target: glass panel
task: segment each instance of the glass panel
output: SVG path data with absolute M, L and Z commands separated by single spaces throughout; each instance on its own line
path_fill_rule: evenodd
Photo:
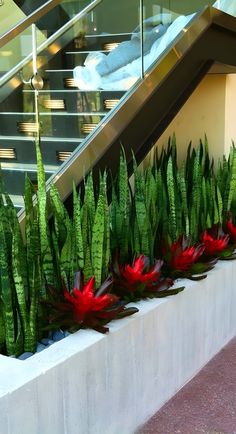
M 134 78 L 130 76 L 128 68 L 130 62 L 140 58 L 141 50 L 140 44 L 139 19 L 139 1 L 135 0 L 131 2 L 123 2 L 122 4 L 108 0 L 104 0 L 96 9 L 95 11 L 88 15 L 81 31 L 81 37 L 84 36 L 84 47 L 82 41 L 77 40 L 83 49 L 77 51 L 75 62 L 78 66 L 74 71 L 74 77 L 79 88 L 85 90 L 94 90 L 98 89 L 109 90 L 127 90 L 140 76 L 140 63 Z
M 94 129 L 114 106 L 118 103 L 124 92 L 128 89 L 139 79 L 141 74 L 140 65 L 141 48 L 140 43 L 140 33 L 138 29 L 139 19 L 139 0 L 132 1 L 132 5 L 125 3 L 121 9 L 118 3 L 104 0 L 98 6 L 75 24 L 73 28 L 61 37 L 39 56 L 38 62 L 43 65 L 38 73 L 43 76 L 45 84 L 39 95 L 40 115 L 42 126 L 42 135 L 45 139 L 45 152 L 46 154 L 47 138 L 51 140 L 51 147 L 55 146 L 55 156 L 57 164 L 62 161 L 62 156 L 58 157 L 59 152 L 64 152 L 63 156 L 68 156 Z M 138 65 L 135 76 L 131 76 L 127 68 L 130 62 L 134 61 L 138 58 Z M 50 54 L 54 46 L 58 47 L 64 45 L 63 49 L 55 55 Z
M 31 26 L 25 30 L 19 35 L 17 36 L 8 43 L 3 46 L 0 50 L 0 77 L 1 77 L 10 70 L 14 67 L 20 62 L 24 60 L 28 55 L 32 53 L 32 32 Z M 41 43 L 46 40 L 46 39 L 42 32 L 37 29 L 37 37 L 38 43 Z
M 194 16 L 199 9 L 203 8 L 206 4 L 206 0 L 178 1 L 180 0 L 164 0 L 160 1 L 152 0 L 143 0 L 143 51 L 144 57 L 143 62 L 145 71 L 155 62 L 172 43 Z M 213 1 L 207 3 L 208 4 L 213 4 Z
M 3 34 L 11 28 L 15 27 L 18 23 L 44 5 L 48 0 L 6 0 L 0 8 L 0 19 L 1 25 L 0 34 Z M 38 21 L 38 28 L 42 30 L 48 31 L 52 31 L 59 28 L 64 23 L 70 18 L 72 17 L 90 3 L 93 0 L 63 0 L 60 5 L 57 6 L 43 18 Z
M 52 10 L 36 21 L 37 37 L 37 41 L 38 45 L 42 44 L 48 37 L 52 35 L 86 6 L 91 3 L 92 0 L 75 1 L 65 0 Z M 0 49 L 0 77 L 2 76 L 32 52 L 31 27 L 30 25 L 29 27 Z M 0 14 L 1 30 L 2 34 L 17 25 L 18 22 L 23 20 L 28 15 L 34 12 L 38 8 L 44 4 L 46 0 L 39 0 L 32 2 L 32 0 L 18 1 L 8 0 L 0 9 Z
M 236 16 L 236 1 L 234 0 L 216 0 L 213 5 L 214 7 L 223 11 L 231 15 Z
M 46 14 L 35 23 L 38 29 L 47 37 L 51 36 L 53 34 L 65 24 L 73 17 L 86 7 L 86 6 L 92 2 L 92 0 L 84 0 L 80 1 L 76 0 L 63 0 L 61 3 Z M 43 0 L 37 0 L 38 7 L 46 2 Z M 28 8 L 30 11 L 32 0 L 26 0 L 24 4 L 27 2 L 29 6 Z
M 13 27 L 20 21 L 25 18 L 25 14 L 24 13 L 16 4 L 13 0 L 6 0 L 8 1 L 4 1 L 3 5 L 0 6 L 0 20 L 1 26 L 0 31 L 0 35 L 4 34 L 7 31 Z
M 37 99 L 40 116 L 41 147 L 47 179 L 59 166 L 88 136 L 121 99 L 124 94 L 141 76 L 140 64 L 141 52 L 139 22 L 140 15 L 139 0 L 132 0 L 132 4 L 125 2 L 121 5 L 110 0 L 103 0 L 90 12 L 77 21 L 76 16 L 80 9 L 91 2 L 65 1 L 60 5 L 59 24 L 51 21 L 47 15 L 36 23 L 38 53 L 37 60 L 38 74 L 43 80 L 43 88 L 39 90 Z M 32 61 L 30 61 L 0 90 L 0 147 L 9 149 L 14 158 L 10 161 L 7 154 L 0 155 L 7 190 L 13 195 L 16 206 L 21 204 L 20 194 L 24 192 L 24 177 L 26 171 L 35 185 L 37 177 L 35 147 L 35 92 L 31 86 L 31 78 L 33 74 Z M 32 51 L 30 44 L 24 44 L 23 38 L 26 33 L 31 43 L 31 28 L 16 37 L 18 46 L 12 50 L 8 65 L 2 71 L 7 71 L 20 61 Z M 73 26 L 68 26 L 66 31 L 61 32 L 64 21 L 65 14 L 73 19 Z M 136 75 L 130 75 L 129 64 L 137 60 Z M 3 50 L 10 49 L 7 43 Z

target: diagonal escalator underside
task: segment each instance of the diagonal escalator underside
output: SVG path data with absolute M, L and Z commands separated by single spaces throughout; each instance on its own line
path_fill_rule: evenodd
M 187 29 L 184 29 L 157 62 L 122 100 L 98 128 L 59 170 L 54 176 L 54 181 L 61 195 L 62 199 L 70 205 L 72 185 L 72 179 L 78 184 L 83 180 L 85 174 L 93 167 L 95 173 L 107 167 L 115 174 L 119 159 L 120 145 L 124 147 L 128 162 L 131 166 L 133 150 L 138 163 L 142 161 L 145 156 L 169 124 L 215 62 L 222 66 L 222 72 L 225 65 L 229 65 L 229 70 L 232 72 L 236 66 L 236 18 L 233 17 L 211 7 L 207 7 L 193 19 Z M 24 209 L 19 212 L 20 220 L 24 219 Z

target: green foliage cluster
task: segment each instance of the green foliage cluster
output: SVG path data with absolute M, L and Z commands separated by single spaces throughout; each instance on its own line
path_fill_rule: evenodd
M 0 352 L 16 356 L 25 351 L 34 352 L 40 335 L 40 323 L 45 314 L 44 309 L 40 302 L 47 299 L 47 284 L 52 285 L 58 289 L 58 297 L 63 291 L 63 284 L 69 290 L 73 288 L 74 274 L 79 270 L 83 270 L 85 281 L 94 275 L 96 287 L 100 287 L 103 280 L 107 277 L 110 258 L 110 242 L 109 211 L 107 199 L 107 192 L 106 173 L 100 176 L 99 188 L 94 192 L 93 179 L 91 172 L 87 178 L 85 184 L 85 192 L 83 202 L 73 185 L 73 214 L 71 218 L 61 200 L 56 188 L 52 183 L 48 195 L 46 192 L 45 175 L 39 143 L 36 143 L 38 181 L 37 202 L 33 206 L 33 188 L 27 176 L 25 184 L 25 210 L 26 218 L 25 229 L 22 235 L 16 212 L 10 198 L 1 185 L 0 204 L 0 347 Z
M 73 286 L 74 274 L 79 270 L 83 271 L 85 283 L 91 276 L 95 276 L 95 287 L 99 288 L 109 273 L 111 261 L 117 253 L 121 264 L 132 263 L 134 255 L 147 255 L 152 265 L 159 254 L 159 248 L 163 239 L 176 242 L 180 235 L 191 236 L 192 243 L 197 242 L 202 231 L 215 225 L 223 226 L 229 212 L 236 217 L 236 150 L 233 144 L 228 159 L 224 157 L 215 170 L 213 162 L 209 157 L 207 139 L 195 150 L 189 145 L 186 160 L 178 168 L 176 140 L 174 135 L 165 150 L 156 154 L 153 166 L 140 171 L 133 157 L 134 184 L 132 190 L 129 181 L 125 153 L 121 150 L 118 176 L 112 183 L 112 200 L 109 207 L 107 196 L 107 173 L 100 174 L 98 185 L 95 189 L 92 172 L 86 177 L 83 194 L 73 186 L 73 214 L 69 215 L 54 185 L 46 194 L 45 175 L 39 144 L 36 145 L 38 172 L 38 182 L 37 203 L 33 203 L 33 188 L 27 176 L 25 184 L 25 229 L 22 235 L 15 209 L 2 183 L 0 198 L 0 352 L 10 355 L 18 355 L 24 351 L 34 352 L 40 333 L 40 320 L 46 315 L 41 300 L 47 300 L 47 283 L 58 288 L 58 294 L 63 294 L 63 284 L 69 292 Z
M 124 153 L 121 153 L 119 173 L 116 183 L 114 182 L 111 209 L 111 243 L 113 251 L 117 249 L 120 253 L 121 262 L 131 262 L 134 254 L 146 254 L 152 262 L 157 255 L 164 239 L 169 244 L 177 241 L 183 234 L 192 245 L 200 240 L 204 230 L 209 229 L 216 225 L 221 228 L 228 219 L 229 213 L 236 217 L 236 150 L 233 143 L 228 159 L 224 156 L 215 170 L 213 158 L 212 160 L 209 155 L 207 138 L 194 149 L 190 142 L 186 158 L 179 167 L 177 161 L 177 150 L 175 134 L 172 136 L 166 149 L 162 149 L 160 155 L 156 152 L 153 165 L 141 170 L 138 169 L 135 160 L 133 164 L 134 182 L 133 189 L 129 188 L 129 184 Z

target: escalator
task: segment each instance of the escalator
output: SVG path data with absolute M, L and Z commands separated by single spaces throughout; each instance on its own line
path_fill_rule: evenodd
M 115 173 L 119 158 L 120 144 L 125 148 L 128 164 L 132 159 L 132 149 L 138 162 L 142 160 L 202 79 L 217 61 L 218 69 L 227 65 L 233 72 L 236 65 L 235 49 L 236 45 L 236 19 L 229 14 L 236 14 L 236 1 L 218 2 L 214 5 L 230 13 L 228 14 L 206 5 L 204 1 L 161 1 L 141 0 L 123 1 L 99 0 L 80 2 L 52 0 L 31 13 L 15 27 L 14 32 L 5 32 L 0 39 L 0 158 L 7 191 L 11 194 L 14 204 L 20 209 L 23 204 L 24 179 L 26 171 L 33 183 L 37 181 L 35 146 L 35 139 L 40 133 L 41 147 L 47 179 L 56 183 L 63 200 L 69 200 L 73 180 L 78 184 L 93 166 L 95 171 L 108 166 Z M 47 15 L 53 11 L 53 3 L 63 11 L 61 25 L 52 25 L 49 32 L 42 22 L 47 23 Z M 23 210 L 18 215 L 23 217 Z

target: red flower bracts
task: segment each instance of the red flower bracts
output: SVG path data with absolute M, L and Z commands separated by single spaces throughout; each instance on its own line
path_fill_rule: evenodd
M 193 246 L 189 247 L 185 247 L 183 237 L 181 237 L 177 242 L 172 244 L 171 246 L 171 250 L 170 267 L 177 271 L 188 271 L 195 262 L 197 262 L 200 257 L 203 253 L 205 249 L 205 245 L 200 245 L 196 247 Z
M 173 284 L 173 280 L 169 278 L 163 278 L 161 275 L 161 268 L 163 264 L 163 260 L 157 260 L 151 268 L 150 266 L 148 257 L 141 255 L 135 259 L 132 266 L 128 264 L 124 266 L 122 266 L 117 263 L 113 264 L 114 292 L 127 301 L 132 301 L 147 297 L 151 298 L 177 294 L 177 293 L 184 288 L 176 288 L 170 291 L 169 289 Z
M 204 232 L 203 237 L 203 241 L 205 248 L 205 252 L 204 250 L 205 255 L 212 256 L 216 256 L 221 253 L 221 252 L 227 248 L 230 236 L 228 235 L 221 236 L 217 238 L 214 238 L 205 231 Z
M 124 268 L 120 267 L 120 274 L 131 286 L 140 283 L 146 283 L 146 284 L 155 282 L 159 279 L 161 275 L 160 271 L 163 261 L 156 261 L 153 267 L 151 267 L 147 272 L 143 271 L 147 268 L 149 262 L 147 257 L 140 255 L 134 262 L 133 266 L 127 265 L 126 264 Z
M 60 294 L 56 288 L 50 285 L 47 287 L 48 299 L 42 303 L 48 308 L 49 316 L 48 321 L 50 325 L 49 329 L 54 329 L 62 328 L 70 331 L 74 331 L 80 328 L 85 327 L 92 328 L 100 332 L 104 333 L 108 331 L 108 327 L 103 326 L 113 319 L 124 317 L 133 314 L 139 310 L 134 307 L 126 308 L 124 302 L 120 301 L 117 296 L 109 292 L 113 283 L 112 278 L 107 278 L 103 283 L 100 288 L 95 291 L 94 286 L 95 281 L 94 277 L 90 278 L 88 282 L 84 285 L 82 272 L 78 272 L 75 276 L 74 288 L 71 294 L 64 286 L 64 292 Z
M 95 281 L 94 277 L 91 277 L 85 286 L 80 291 L 77 287 L 73 289 L 73 294 L 71 294 L 64 288 L 64 295 L 66 299 L 72 306 L 74 317 L 76 321 L 81 322 L 84 320 L 85 316 L 93 312 L 97 312 L 102 310 L 115 303 L 119 300 L 115 295 L 109 294 L 105 294 L 97 297 L 94 293 L 94 287 Z
M 235 244 L 236 242 L 236 226 L 234 226 L 234 223 L 233 225 L 232 220 L 229 220 L 227 223 L 227 228 L 228 232 L 232 239 Z

